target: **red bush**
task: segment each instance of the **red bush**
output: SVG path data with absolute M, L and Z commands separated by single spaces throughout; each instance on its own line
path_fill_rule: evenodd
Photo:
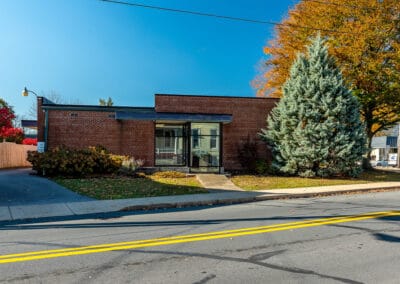
M 0 110 L 0 127 L 11 128 L 12 128 L 12 121 L 15 117 L 15 116 L 10 108 L 6 107 L 1 107 Z
M 22 129 L 18 128 L 8 127 L 2 126 L 0 129 L 0 141 L 2 142 L 3 138 L 4 139 L 8 142 L 14 142 L 19 144 L 22 142 L 24 134 L 23 133 Z
M 22 144 L 27 145 L 32 145 L 36 146 L 37 144 L 37 138 L 26 138 L 22 140 Z

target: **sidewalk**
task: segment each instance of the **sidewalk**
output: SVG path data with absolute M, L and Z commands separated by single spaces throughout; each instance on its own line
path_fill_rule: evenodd
M 249 202 L 280 199 L 297 198 L 332 195 L 356 192 L 363 192 L 379 190 L 400 190 L 400 182 L 383 182 L 378 183 L 316 187 L 284 189 L 253 191 L 219 190 L 211 189 L 211 193 L 205 194 L 200 194 L 173 196 L 111 200 L 99 201 L 95 200 L 72 202 L 25 205 L 18 205 L 0 206 L 0 221 L 7 221 L 48 217 L 72 216 L 77 215 L 103 213 L 122 211 L 144 210 L 164 208 L 175 208 L 197 206 L 228 204 L 233 204 Z

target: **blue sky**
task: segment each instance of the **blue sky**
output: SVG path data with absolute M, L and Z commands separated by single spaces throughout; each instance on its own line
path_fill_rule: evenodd
M 13 106 L 17 114 L 25 115 L 34 101 L 34 96 L 22 97 L 21 91 L 25 85 L 42 96 L 56 91 L 66 102 L 79 102 L 83 104 L 98 104 L 99 98 L 111 97 L 116 105 L 153 106 L 155 93 L 167 93 L 242 96 L 255 96 L 249 82 L 256 76 L 258 64 L 263 57 L 262 47 L 273 35 L 273 26 L 256 24 L 174 13 L 107 3 L 95 0 L 0 0 L 0 96 Z M 146 4 L 247 18 L 280 22 L 297 0 L 167 0 L 144 0 L 136 2 Z

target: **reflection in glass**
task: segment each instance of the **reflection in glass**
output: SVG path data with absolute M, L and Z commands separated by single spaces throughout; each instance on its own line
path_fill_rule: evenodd
M 184 136 L 185 130 L 185 125 L 179 125 L 157 124 L 156 127 L 156 138 L 155 161 L 156 165 L 161 166 L 165 165 L 171 166 L 186 165 L 186 140 Z
M 218 133 L 219 136 L 220 128 L 220 124 L 218 123 L 191 123 L 192 136 L 194 135 L 193 131 L 197 131 L 197 134 L 200 135 L 215 135 L 211 132 Z
M 191 145 L 190 160 L 191 164 L 189 165 L 193 168 L 212 167 L 220 167 L 220 139 L 219 135 L 220 127 L 219 123 L 191 123 Z

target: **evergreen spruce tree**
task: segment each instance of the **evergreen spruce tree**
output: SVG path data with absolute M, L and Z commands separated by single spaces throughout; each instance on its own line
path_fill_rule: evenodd
M 290 76 L 283 87 L 283 97 L 271 113 L 267 120 L 268 130 L 263 129 L 261 135 L 269 144 L 272 148 L 273 156 L 273 167 L 285 173 L 307 177 L 318 176 L 322 177 L 338 175 L 356 176 L 361 173 L 361 166 L 362 156 L 365 151 L 366 139 L 363 126 L 360 120 L 359 105 L 357 100 L 345 85 L 343 80 L 341 71 L 336 67 L 334 58 L 330 56 L 324 40 L 318 34 L 307 48 L 307 55 L 299 54 L 290 71 Z

